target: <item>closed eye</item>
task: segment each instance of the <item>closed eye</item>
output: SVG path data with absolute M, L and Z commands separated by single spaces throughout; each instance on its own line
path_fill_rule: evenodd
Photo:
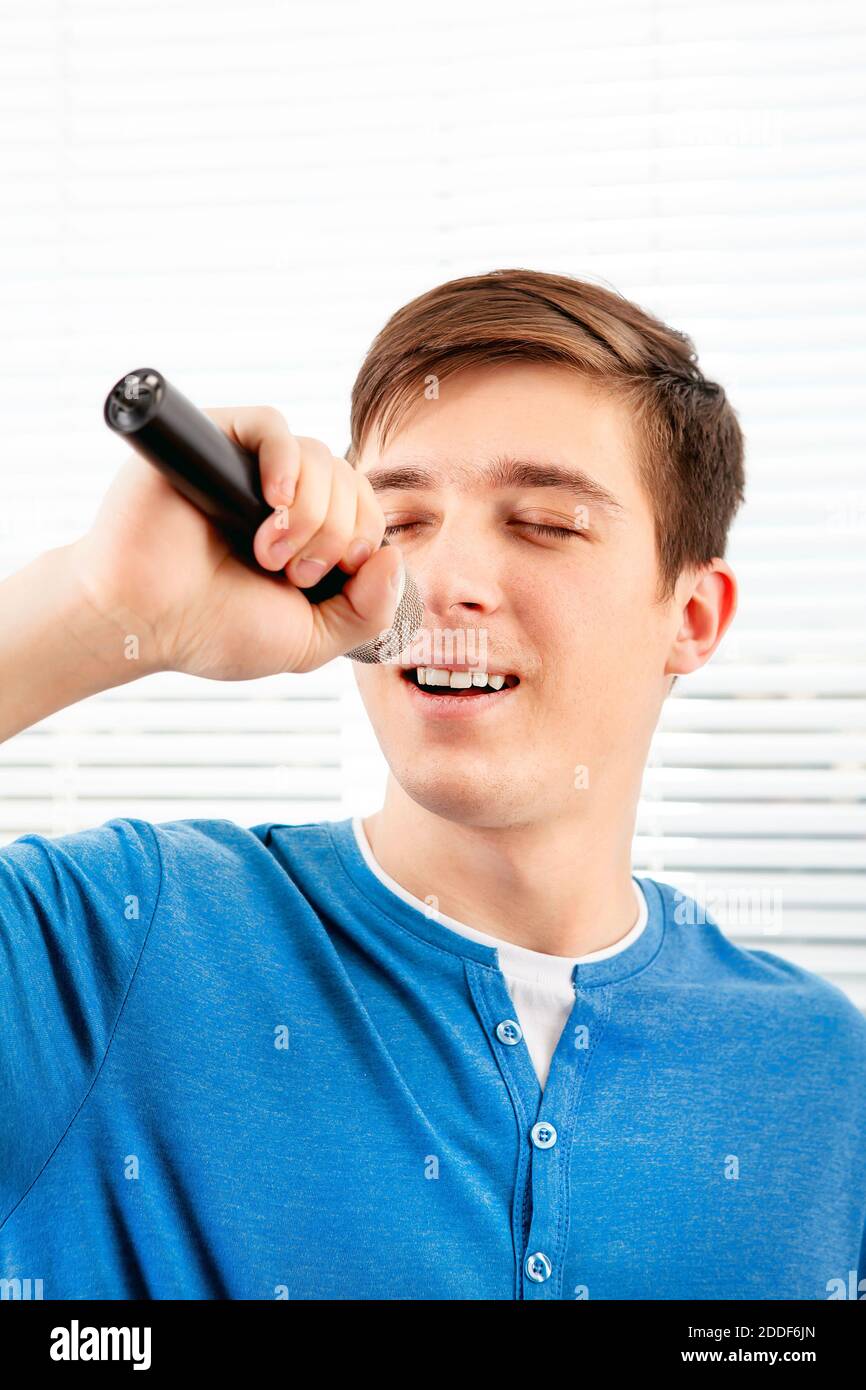
M 566 527 L 560 527 L 548 524 L 519 521 L 516 524 L 537 534 L 542 535 L 574 537 L 578 537 L 584 534 L 582 530 Z M 412 529 L 425 523 L 417 522 L 395 524 L 385 528 L 385 535 L 391 535 Z
M 560 527 L 548 524 L 524 522 L 518 523 L 524 527 L 537 534 L 561 536 L 579 536 L 583 534 L 580 530 L 566 527 Z

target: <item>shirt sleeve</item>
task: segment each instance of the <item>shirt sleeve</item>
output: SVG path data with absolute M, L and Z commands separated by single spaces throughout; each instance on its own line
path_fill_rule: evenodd
M 31 1186 L 76 1115 L 100 1069 L 133 978 L 157 904 L 162 876 L 157 838 L 147 821 L 115 819 L 98 827 L 52 839 L 31 833 L 0 849 L 0 1226 Z

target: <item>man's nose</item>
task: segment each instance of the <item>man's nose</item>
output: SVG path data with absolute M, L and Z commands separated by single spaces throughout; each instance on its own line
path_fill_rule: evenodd
M 427 613 L 437 618 L 452 618 L 461 610 L 468 613 L 491 612 L 501 603 L 501 581 L 498 562 L 490 546 L 471 527 L 445 527 L 420 551 L 406 559 L 412 569 Z

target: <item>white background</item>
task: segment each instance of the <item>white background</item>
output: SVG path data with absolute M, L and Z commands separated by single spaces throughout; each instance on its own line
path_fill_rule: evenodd
M 866 12 L 857 2 L 712 4 L 705 0 L 580 3 L 246 3 L 163 0 L 130 9 L 105 0 L 30 1 L 0 11 L 0 401 L 4 419 L 0 491 L 0 575 L 81 534 L 124 453 L 101 422 L 104 393 L 124 371 L 152 364 L 201 405 L 274 403 L 297 430 L 346 451 L 350 386 L 369 342 L 395 308 L 446 278 L 517 265 L 583 276 L 611 285 L 695 338 L 705 371 L 725 384 L 747 433 L 749 496 L 728 552 L 743 585 L 739 618 L 709 667 L 680 683 L 656 738 L 639 814 L 633 866 L 705 897 L 734 939 L 780 953 L 838 982 L 866 1008 L 866 484 L 864 480 Z M 0 747 L 0 844 L 30 830 L 52 835 L 121 815 L 299 821 L 365 813 L 379 804 L 385 770 L 344 660 L 312 675 L 233 685 L 157 676 L 69 709 Z

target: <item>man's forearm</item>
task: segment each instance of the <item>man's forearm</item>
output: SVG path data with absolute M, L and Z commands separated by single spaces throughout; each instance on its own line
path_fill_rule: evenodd
M 89 601 L 78 580 L 73 561 L 73 545 L 48 551 L 0 584 L 0 743 L 55 712 L 87 697 L 150 673 L 147 663 L 139 658 L 137 635 L 126 631 L 122 620 L 107 621 Z

